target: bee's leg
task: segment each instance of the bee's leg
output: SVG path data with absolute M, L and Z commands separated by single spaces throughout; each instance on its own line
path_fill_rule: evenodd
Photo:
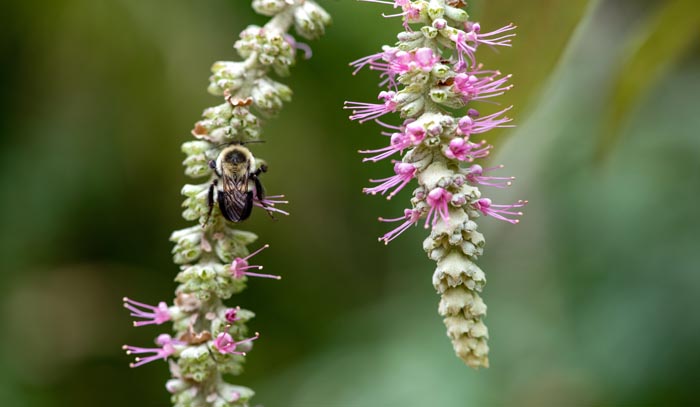
M 210 185 L 208 193 L 207 204 L 208 202 L 208 213 L 205 221 L 203 225 L 202 226 L 203 228 L 207 225 L 210 218 L 213 210 L 215 197 L 214 197 L 216 186 L 217 188 L 218 180 L 215 179 Z
M 215 174 L 220 177 L 221 177 L 222 174 L 220 174 L 216 167 L 216 162 L 215 160 L 211 160 L 208 163 L 208 167 L 209 165 L 210 169 L 214 170 Z
M 262 206 L 267 212 L 269 216 L 273 219 L 275 218 L 272 211 L 268 209 L 268 205 L 264 201 L 265 194 L 263 186 L 257 175 L 254 174 L 251 178 L 253 179 L 255 186 L 256 196 L 255 196 Z
M 265 193 L 264 188 L 262 184 L 257 175 L 253 175 L 251 178 L 253 179 L 255 186 L 255 192 L 256 192 L 255 196 L 261 203 L 262 204 L 263 199 L 264 201 Z
M 250 174 L 255 177 L 256 177 L 263 173 L 267 172 L 268 168 L 266 164 L 261 164 L 255 171 Z

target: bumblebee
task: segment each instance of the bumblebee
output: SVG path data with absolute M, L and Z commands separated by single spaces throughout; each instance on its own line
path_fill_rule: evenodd
M 216 160 L 210 160 L 209 165 L 215 172 L 218 178 L 212 181 L 208 193 L 208 204 L 209 210 L 204 226 L 208 222 L 216 202 L 224 218 L 232 222 L 241 222 L 249 217 L 256 199 L 265 209 L 264 196 L 264 189 L 259 179 L 260 174 L 267 171 L 267 166 L 263 164 L 257 166 L 253 154 L 241 142 L 224 148 L 220 152 Z

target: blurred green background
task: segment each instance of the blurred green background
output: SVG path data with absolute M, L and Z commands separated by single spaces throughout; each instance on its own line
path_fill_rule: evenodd
M 375 217 L 397 215 L 406 204 L 408 191 L 390 202 L 359 193 L 368 178 L 386 176 L 391 164 L 361 164 L 357 149 L 383 146 L 377 125 L 349 123 L 343 100 L 371 101 L 376 95 L 376 77 L 369 71 L 352 78 L 347 63 L 392 42 L 400 22 L 381 19 L 382 5 L 330 0 L 321 2 L 336 19 L 323 40 L 312 43 L 314 58 L 300 62 L 286 81 L 295 91 L 294 101 L 264 127 L 267 143 L 254 148 L 272 167 L 264 180 L 270 193 L 288 194 L 292 215 L 274 223 L 260 212 L 244 225 L 273 247 L 258 257 L 268 271 L 284 275 L 282 282 L 254 281 L 233 302 L 258 313 L 250 328 L 263 333 L 237 382 L 257 390 L 256 402 L 269 407 L 480 406 L 698 405 L 700 377 L 700 210 L 700 92 L 699 3 L 694 0 L 643 1 L 639 0 L 472 0 L 469 11 L 489 29 L 514 21 L 520 26 L 513 49 L 479 52 L 486 65 L 514 74 L 515 89 L 499 101 L 514 105 L 517 128 L 488 136 L 497 144 L 492 162 L 505 164 L 519 180 L 510 190 L 492 192 L 495 201 L 531 200 L 522 223 L 515 227 L 487 218 L 479 221 L 488 245 L 480 264 L 490 280 L 483 295 L 489 307 L 491 369 L 472 372 L 455 357 L 436 310 L 438 298 L 431 284 L 432 264 L 420 249 L 425 230 L 414 228 L 386 248 L 375 240 L 387 230 Z M 51 1 L 28 0 L 0 5 L 0 191 L 0 256 L 1 262 L 0 406 L 168 406 L 166 364 L 158 363 L 131 370 L 121 344 L 150 345 L 159 328 L 134 329 L 120 299 L 125 295 L 151 303 L 171 298 L 177 267 L 171 263 L 169 233 L 188 224 L 180 218 L 182 174 L 180 146 L 204 108 L 219 102 L 205 92 L 210 65 L 216 60 L 236 58 L 231 46 L 247 23 L 264 23 L 245 0 L 71 0 Z

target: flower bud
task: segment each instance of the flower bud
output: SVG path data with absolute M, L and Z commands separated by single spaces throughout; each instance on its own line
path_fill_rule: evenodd
M 281 12 L 294 3 L 289 0 L 252 0 L 252 6 L 255 11 L 260 14 L 268 16 L 273 16 Z
M 294 22 L 295 28 L 298 34 L 307 39 L 317 39 L 325 33 L 325 29 L 331 22 L 331 18 L 329 14 L 317 4 L 310 0 L 306 0 L 301 6 L 296 8 L 294 14 Z

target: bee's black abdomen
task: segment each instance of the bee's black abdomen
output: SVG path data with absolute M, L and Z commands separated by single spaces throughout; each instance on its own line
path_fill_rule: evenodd
M 243 198 L 241 205 L 235 205 L 227 204 L 225 199 L 221 199 L 224 192 L 221 192 L 219 196 L 218 202 L 220 210 L 224 218 L 232 222 L 240 222 L 245 220 L 250 217 L 253 206 L 253 191 L 248 191 Z

